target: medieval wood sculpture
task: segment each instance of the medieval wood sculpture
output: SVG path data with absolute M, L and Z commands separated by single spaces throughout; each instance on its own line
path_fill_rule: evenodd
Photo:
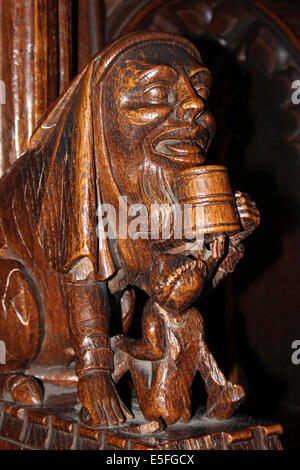
M 166 33 L 134 33 L 117 40 L 94 58 L 47 113 L 32 136 L 29 148 L 0 179 L 0 337 L 6 352 L 6 363 L 0 366 L 1 397 L 9 403 L 15 403 L 11 413 L 20 416 L 20 410 L 27 410 L 27 418 L 48 404 L 45 390 L 49 384 L 76 388 L 82 408 L 80 429 L 101 428 L 107 437 L 113 426 L 123 432 L 152 432 L 191 419 L 191 386 L 197 370 L 203 378 L 207 393 L 206 418 L 229 419 L 244 397 L 243 387 L 231 383 L 223 375 L 205 343 L 203 320 L 194 303 L 204 292 L 216 286 L 228 273 L 233 271 L 243 255 L 242 241 L 259 225 L 259 212 L 249 195 L 232 191 L 225 166 L 205 165 L 206 153 L 214 134 L 214 120 L 207 107 L 211 84 L 211 76 L 196 48 L 184 38 Z M 126 371 L 130 371 L 137 400 L 145 420 L 144 424 L 134 424 L 133 410 L 126 407 L 117 392 L 117 382 Z M 134 297 L 132 286 L 142 289 L 148 296 L 142 319 L 142 339 L 127 337 L 134 314 Z M 121 302 L 123 331 L 111 338 L 111 303 L 114 298 Z M 136 224 L 137 206 L 150 214 L 153 207 L 162 209 L 155 224 L 157 236 L 153 237 L 148 219 Z M 181 236 L 177 236 L 175 206 L 181 215 L 188 204 L 190 211 L 180 221 Z M 116 220 L 107 216 L 110 206 L 117 211 Z M 170 236 L 165 237 L 162 230 L 170 221 Z M 279 432 L 265 428 L 265 435 Z M 274 440 L 273 449 L 281 446 Z M 1 411 L 8 413 L 7 403 Z

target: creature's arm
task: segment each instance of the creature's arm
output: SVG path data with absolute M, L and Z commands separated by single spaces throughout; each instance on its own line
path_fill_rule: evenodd
M 112 371 L 113 354 L 110 348 L 108 322 L 109 324 L 109 308 L 107 304 L 106 296 L 104 287 L 89 279 L 81 283 L 71 282 L 65 279 L 63 283 L 64 299 L 69 321 L 69 325 L 77 361 L 76 365 L 78 375 L 96 369 L 108 371 Z
M 117 425 L 125 420 L 124 415 L 130 417 L 128 412 L 118 396 L 117 392 L 111 379 L 111 373 L 113 369 L 113 353 L 110 347 L 109 336 L 109 309 L 105 285 L 97 283 L 89 276 L 81 281 L 75 280 L 73 275 L 63 277 L 62 285 L 64 300 L 77 361 L 78 387 L 78 392 L 81 403 L 91 418 L 90 425 L 97 426 Z
M 133 357 L 133 358 L 143 360 L 150 360 L 152 361 L 159 360 L 163 357 L 165 349 L 165 330 L 162 318 L 156 313 L 151 311 L 156 304 L 150 298 L 146 306 L 142 321 L 142 329 L 143 337 L 140 339 L 132 339 L 120 334 L 112 339 L 112 347 L 116 350 L 121 350 Z

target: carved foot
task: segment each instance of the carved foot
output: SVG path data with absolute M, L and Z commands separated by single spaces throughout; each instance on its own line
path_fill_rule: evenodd
M 86 425 L 93 427 L 106 427 L 117 426 L 134 417 L 127 409 L 118 395 L 118 394 L 109 372 L 101 370 L 95 370 L 93 371 L 80 374 L 78 382 L 78 392 L 80 401 L 83 406 L 84 410 L 81 414 L 81 418 Z
M 9 374 L 1 376 L 1 397 L 5 399 L 12 400 L 17 403 L 37 405 L 43 402 L 44 391 L 43 386 L 35 377 L 31 376 L 27 376 L 23 374 L 19 373 L 17 374 Z
M 207 411 L 206 416 L 210 418 L 221 419 L 226 419 L 231 417 L 237 408 L 238 408 L 245 397 L 245 393 L 243 387 L 239 385 L 235 385 L 228 381 L 225 387 L 220 388 L 220 394 L 217 396 L 214 394 L 208 397 L 207 404 Z
M 130 370 L 131 364 L 131 359 L 129 355 L 120 349 L 119 348 L 119 342 L 125 337 L 122 335 L 118 335 L 111 338 L 111 346 L 114 352 L 114 371 L 112 375 L 112 377 L 115 383 L 117 383 L 124 374 L 129 370 Z
M 128 426 L 122 428 L 122 431 L 127 431 L 125 432 L 144 434 L 150 434 L 158 432 L 163 431 L 166 427 L 161 419 L 157 419 L 159 420 L 154 420 L 143 424 L 135 425 L 135 424 Z

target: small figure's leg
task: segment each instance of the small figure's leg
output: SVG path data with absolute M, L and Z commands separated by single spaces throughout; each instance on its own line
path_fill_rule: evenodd
M 230 418 L 245 398 L 245 393 L 242 386 L 233 384 L 229 381 L 227 381 L 221 371 L 216 372 L 214 366 L 214 371 L 205 381 L 205 386 L 208 394 L 207 403 L 207 410 L 206 415 L 211 418 L 222 419 Z M 223 379 L 219 380 L 222 374 Z M 217 368 L 217 364 L 215 363 Z
M 207 402 L 207 411 L 206 416 L 218 419 L 226 419 L 232 416 L 234 412 L 239 406 L 245 397 L 245 393 L 243 387 L 239 385 L 235 385 L 228 381 L 218 366 L 214 358 L 208 349 L 204 337 L 204 324 L 202 321 L 202 328 L 200 342 L 200 348 L 198 369 L 205 383 L 205 387 L 208 395 Z
M 130 371 L 134 384 L 135 389 L 137 396 L 139 402 L 150 393 L 150 389 L 148 387 L 149 378 L 144 369 L 140 370 L 138 366 L 138 361 L 129 354 L 118 348 L 117 341 L 125 337 L 122 335 L 117 335 L 111 339 L 111 345 L 114 351 L 114 371 L 112 377 L 116 384 L 126 372 Z
M 114 351 L 114 371 L 112 375 L 113 380 L 117 383 L 126 372 L 130 371 L 139 406 L 147 422 L 145 425 L 138 425 L 133 428 L 131 427 L 127 429 L 130 432 L 152 433 L 157 432 L 163 429 L 163 424 L 160 418 L 153 415 L 151 392 L 152 364 L 150 360 L 146 360 L 140 361 L 129 354 L 118 348 L 118 342 L 127 341 L 123 335 L 119 335 L 111 338 L 111 345 Z M 130 346 L 134 346 L 133 341 Z
M 163 358 L 165 347 L 165 330 L 163 318 L 160 314 L 158 305 L 150 298 L 145 306 L 142 321 L 142 338 L 136 339 L 129 338 L 123 335 L 118 335 L 111 339 L 111 346 L 115 353 L 115 370 L 113 376 L 114 380 L 118 380 L 128 369 L 130 371 L 140 408 L 145 418 L 149 421 L 155 421 L 160 417 L 158 408 L 154 406 L 156 401 L 155 392 L 153 389 L 152 378 L 154 365 Z
M 43 389 L 39 382 L 33 377 L 24 375 L 22 372 L 27 365 L 33 360 L 38 353 L 41 341 L 41 331 L 40 312 L 41 308 L 36 287 L 23 265 L 13 260 L 0 260 L 0 337 L 4 351 L 0 366 L 0 391 L 1 397 L 6 397 L 17 402 L 30 404 L 41 403 L 43 399 Z
M 132 363 L 130 356 L 123 351 L 114 347 L 114 342 L 115 338 L 118 338 L 118 336 L 116 337 L 111 338 L 111 344 L 112 348 L 114 351 L 114 370 L 112 374 L 112 378 L 116 384 L 126 372 L 131 369 L 131 361 Z

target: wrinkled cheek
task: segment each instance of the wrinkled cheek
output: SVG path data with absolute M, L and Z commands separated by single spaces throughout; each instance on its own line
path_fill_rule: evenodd
M 157 107 L 146 107 L 148 108 L 130 109 L 125 110 L 122 114 L 125 123 L 127 122 L 128 129 L 134 131 L 140 128 L 151 128 L 163 122 L 167 118 L 171 111 L 169 107 L 165 108 Z
M 147 108 L 142 108 L 129 110 L 125 110 L 122 114 L 122 119 L 126 128 L 126 132 L 124 133 L 126 141 L 126 145 L 128 149 L 133 148 L 136 150 L 143 147 L 144 151 L 151 152 L 152 144 L 158 134 L 160 135 L 162 129 L 165 125 L 171 110 L 151 107 L 151 109 Z

